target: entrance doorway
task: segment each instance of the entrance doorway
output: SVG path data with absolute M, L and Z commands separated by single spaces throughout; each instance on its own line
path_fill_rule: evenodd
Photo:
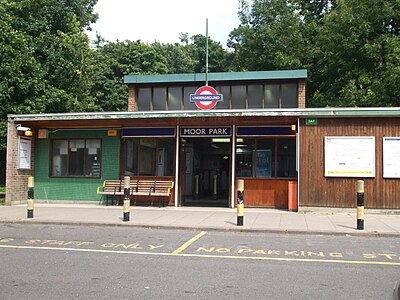
M 222 207 L 229 207 L 230 175 L 231 153 L 231 138 L 211 138 L 197 137 L 195 138 L 181 138 L 181 144 L 183 149 L 181 166 L 182 182 L 181 186 L 182 206 L 199 206 Z

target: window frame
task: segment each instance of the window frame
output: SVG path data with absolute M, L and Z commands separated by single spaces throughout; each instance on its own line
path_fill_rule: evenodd
M 166 178 L 174 178 L 176 172 L 175 168 L 172 169 L 173 173 L 172 175 L 158 175 L 159 171 L 159 162 L 160 156 L 159 158 L 160 149 L 166 149 L 160 146 L 160 141 L 165 140 L 169 140 L 174 141 L 173 146 L 174 144 L 174 151 L 172 155 L 174 158 L 176 155 L 176 151 L 177 151 L 176 147 L 175 142 L 176 137 L 146 137 L 140 136 L 142 137 L 127 137 L 121 139 L 121 145 L 120 149 L 121 149 L 120 157 L 123 158 L 124 156 L 124 146 L 123 148 L 124 139 L 138 139 L 137 146 L 137 160 L 136 167 L 137 169 L 135 173 L 137 175 L 125 175 L 124 165 L 123 167 L 124 162 L 122 158 L 120 161 L 120 176 L 130 176 L 131 178 L 142 177 L 150 177 L 155 178 L 159 177 Z M 141 160 L 142 152 L 141 148 L 143 145 L 141 142 L 142 139 L 148 139 L 150 138 L 156 141 L 155 150 L 154 161 L 150 164 L 154 165 L 155 171 L 155 175 L 144 175 L 140 174 L 141 168 Z
M 77 137 L 75 138 L 55 138 L 50 140 L 50 153 L 49 157 L 50 161 L 49 166 L 49 177 L 52 178 L 92 178 L 90 179 L 97 178 L 101 178 L 102 174 L 102 138 L 81 138 Z M 88 154 L 86 153 L 88 148 L 86 146 L 88 140 L 96 140 L 100 142 L 99 155 L 100 170 L 98 176 L 80 175 L 70 175 L 70 140 L 84 140 L 84 155 L 82 163 L 83 164 L 83 168 L 85 175 L 87 172 L 86 168 L 87 156 Z M 67 162 L 67 175 L 64 176 L 60 175 L 53 175 L 53 167 L 54 153 L 53 155 L 54 147 L 54 141 L 67 141 L 68 145 Z
M 224 105 L 215 108 L 216 110 L 225 109 L 249 109 L 263 109 L 296 108 L 299 106 L 299 80 L 266 80 L 254 81 L 232 82 L 228 83 L 222 81 L 211 84 L 219 92 L 223 94 L 222 91 L 229 91 L 229 95 L 224 95 Z M 174 111 L 197 110 L 195 106 L 190 105 L 188 96 L 196 91 L 201 85 L 191 83 L 189 84 L 149 84 L 139 86 L 136 90 L 136 98 L 139 111 Z M 292 105 L 286 106 L 287 101 L 283 97 L 284 85 L 290 86 L 295 85 L 295 92 L 296 98 L 292 99 L 296 105 Z M 267 102 L 265 94 L 267 86 L 277 86 L 277 98 L 271 107 Z M 171 91 L 176 90 L 180 90 L 181 99 L 176 102 L 180 104 L 180 108 L 176 108 L 171 109 L 170 103 Z M 164 90 L 166 96 L 164 105 L 160 105 L 164 108 L 155 110 L 155 98 L 158 94 L 157 90 Z M 252 90 L 251 86 L 262 86 L 261 98 L 256 101 L 250 100 L 250 94 Z M 235 94 L 233 90 L 238 88 L 244 89 L 243 102 L 237 105 L 233 105 Z
M 238 161 L 235 162 L 236 168 L 235 172 L 237 178 L 250 179 L 261 179 L 266 180 L 285 179 L 289 180 L 297 178 L 297 171 L 295 168 L 295 176 L 290 176 L 286 177 L 278 176 L 279 172 L 278 167 L 277 169 L 279 157 L 278 149 L 279 147 L 279 140 L 288 139 L 292 139 L 296 142 L 296 138 L 294 137 L 284 136 L 280 137 L 276 136 L 264 137 L 248 137 L 244 136 L 240 138 L 252 140 L 254 141 L 254 148 L 251 155 L 252 159 L 252 176 L 241 176 L 237 175 L 238 169 L 237 171 Z M 258 140 L 262 140 L 264 139 L 273 140 L 274 144 L 273 154 L 272 158 L 271 163 L 273 163 L 273 168 L 271 165 L 271 177 L 256 176 L 256 154 L 258 150 L 265 150 L 259 148 Z M 296 158 L 296 154 L 297 148 L 295 145 L 295 160 Z M 238 156 L 236 152 L 236 160 Z M 237 146 L 236 150 L 237 152 Z

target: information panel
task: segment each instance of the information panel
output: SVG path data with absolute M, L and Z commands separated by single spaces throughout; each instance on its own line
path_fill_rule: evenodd
M 383 178 L 400 178 L 400 137 L 384 137 L 383 140 Z
M 18 140 L 18 155 L 17 168 L 20 169 L 31 169 L 31 140 L 25 139 L 19 137 Z
M 255 151 L 256 157 L 255 165 L 256 169 L 256 176 L 259 177 L 271 177 L 271 171 L 272 155 L 272 151 L 270 150 L 257 150 Z
M 375 177 L 375 137 L 342 137 L 325 137 L 325 176 L 330 177 Z

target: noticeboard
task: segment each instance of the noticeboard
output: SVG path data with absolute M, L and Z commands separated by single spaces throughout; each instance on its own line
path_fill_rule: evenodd
M 365 136 L 354 137 L 350 136 L 338 136 L 334 137 L 325 137 L 325 177 L 375 177 L 375 137 Z
M 383 140 L 383 178 L 400 178 L 400 137 L 384 137 Z
M 17 168 L 20 169 L 31 169 L 31 140 L 18 137 L 18 155 Z

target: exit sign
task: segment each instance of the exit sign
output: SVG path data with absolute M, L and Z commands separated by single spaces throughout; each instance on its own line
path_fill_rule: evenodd
M 306 118 L 306 125 L 317 125 L 318 123 L 318 119 L 316 118 Z

